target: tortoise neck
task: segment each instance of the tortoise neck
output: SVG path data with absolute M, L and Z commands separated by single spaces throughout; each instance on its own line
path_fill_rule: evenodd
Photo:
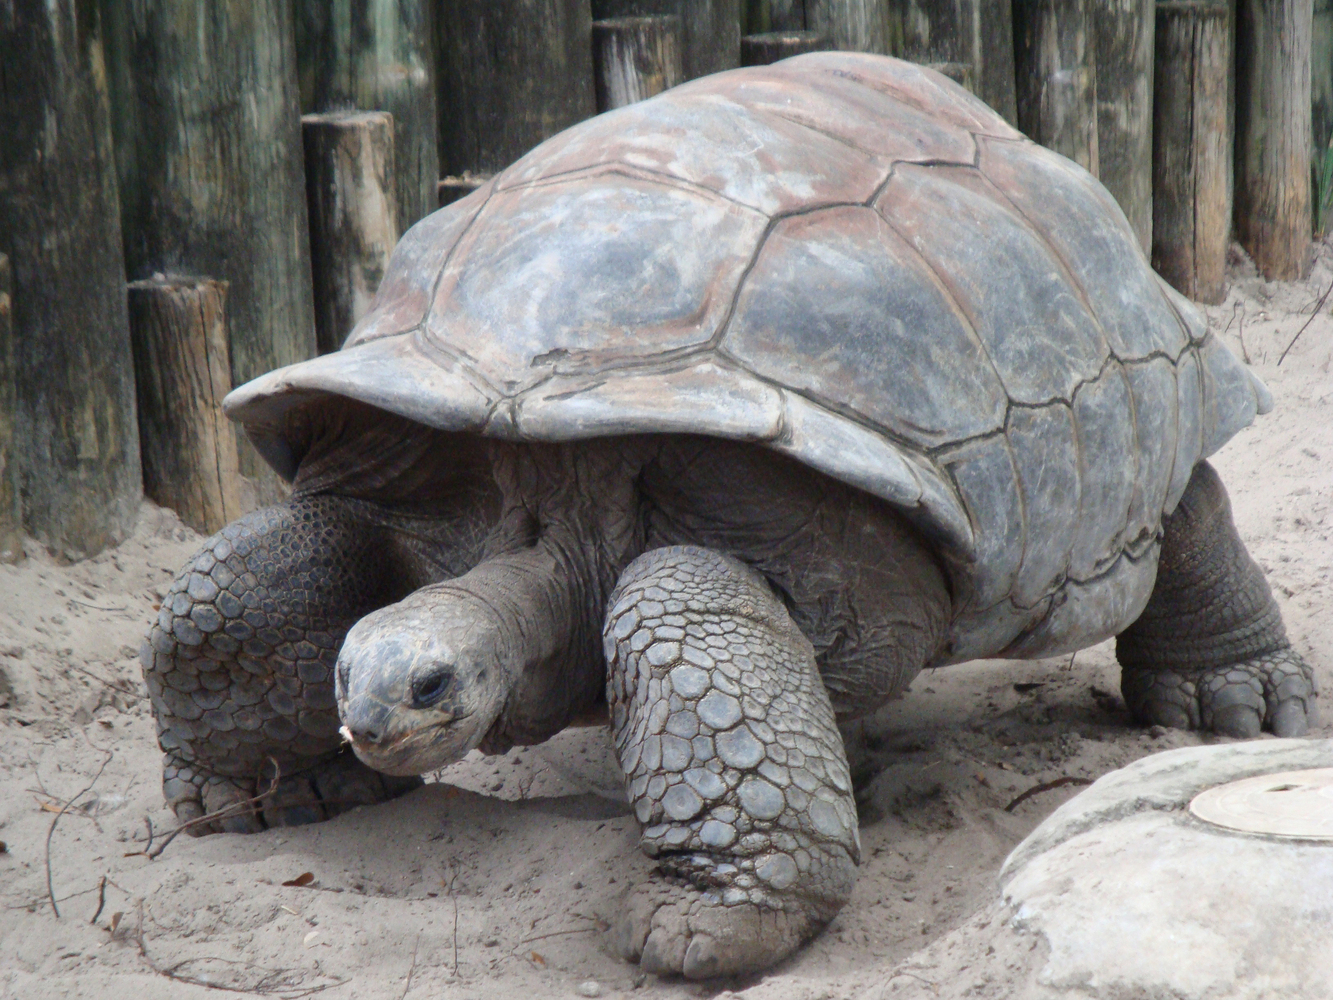
M 622 569 L 644 549 L 636 479 L 643 462 L 644 444 L 633 439 L 608 439 L 555 445 L 495 445 L 492 452 L 493 473 L 504 497 L 500 520 L 487 542 L 485 558 L 472 571 L 445 586 L 467 591 L 485 602 L 501 634 L 509 688 L 504 709 L 481 748 L 491 753 L 515 744 L 541 742 L 603 697 L 605 670 L 600 636 L 605 603 Z

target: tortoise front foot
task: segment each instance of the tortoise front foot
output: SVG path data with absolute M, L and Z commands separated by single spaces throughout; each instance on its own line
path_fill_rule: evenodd
M 290 774 L 281 774 L 270 795 L 273 772 L 271 764 L 253 778 L 238 778 L 208 773 L 198 766 L 168 754 L 164 766 L 163 794 L 181 824 L 212 815 L 216 817 L 186 830 L 195 837 L 218 832 L 253 833 L 280 826 L 297 826 L 323 821 L 356 807 L 387 801 L 423 785 L 420 777 L 397 777 L 380 774 L 360 762 L 348 751 L 340 751 Z
M 1300 655 L 1288 646 L 1239 663 L 1199 670 L 1125 668 L 1122 675 L 1122 693 L 1136 723 L 1186 729 L 1206 729 L 1228 737 L 1253 738 L 1266 729 L 1281 737 L 1297 737 L 1318 724 L 1317 687 L 1313 672 Z
M 612 598 L 604 632 L 608 662 L 608 695 L 617 750 L 632 804 L 643 829 L 641 846 L 660 863 L 652 881 L 635 889 L 620 934 L 621 951 L 648 971 L 702 978 L 759 971 L 787 956 L 831 919 L 850 897 L 860 850 L 846 757 L 810 645 L 760 575 L 737 561 L 706 549 L 681 546 L 650 551 L 627 567 Z

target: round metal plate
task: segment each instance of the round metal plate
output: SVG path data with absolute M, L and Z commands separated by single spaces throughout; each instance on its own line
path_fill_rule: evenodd
M 1254 776 L 1210 788 L 1198 794 L 1190 803 L 1190 812 L 1200 820 L 1229 830 L 1295 839 L 1333 842 L 1333 767 Z

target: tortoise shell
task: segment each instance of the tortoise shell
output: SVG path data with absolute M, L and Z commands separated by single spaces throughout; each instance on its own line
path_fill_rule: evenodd
M 1174 509 L 1195 465 L 1272 404 L 1267 392 L 1210 332 L 1200 312 L 1153 274 L 1118 205 L 1086 170 L 1027 140 L 968 92 L 931 70 L 881 56 L 825 52 L 711 76 L 581 123 L 543 143 L 470 196 L 426 218 L 402 237 L 372 308 L 339 352 L 276 371 L 233 391 L 226 405 L 281 474 L 292 475 L 299 459 L 284 436 L 284 413 L 328 393 L 350 397 L 438 428 L 510 439 L 560 441 L 619 434 L 680 432 L 757 442 L 893 503 L 935 541 L 951 575 L 957 616 L 941 664 L 987 655 L 1037 656 L 1080 648 L 1116 633 L 1138 616 L 1154 584 L 1163 513 Z

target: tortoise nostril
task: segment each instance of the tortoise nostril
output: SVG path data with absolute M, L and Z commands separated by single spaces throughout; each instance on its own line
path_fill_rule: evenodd
M 381 742 L 382 738 L 382 731 L 368 727 L 362 727 L 349 729 L 354 741 L 364 743 L 377 744 Z

